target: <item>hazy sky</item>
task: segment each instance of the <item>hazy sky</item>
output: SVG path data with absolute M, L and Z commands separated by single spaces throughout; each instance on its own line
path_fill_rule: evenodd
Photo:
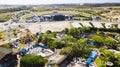
M 21 4 L 26 5 L 30 5 L 30 4 L 34 5 L 41 4 L 57 4 L 70 3 L 120 3 L 120 0 L 0 0 L 0 4 L 16 4 L 20 5 Z

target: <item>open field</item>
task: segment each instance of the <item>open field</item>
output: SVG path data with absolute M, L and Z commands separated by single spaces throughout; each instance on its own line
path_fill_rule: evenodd
M 70 6 L 72 5 L 68 6 L 56 6 L 58 7 L 50 6 L 52 7 L 48 6 L 41 6 L 28 8 L 26 7 L 19 7 L 20 10 L 17 10 L 20 11 L 21 11 L 25 9 L 29 10 L 33 13 L 31 14 L 26 14 L 21 16 L 21 18 L 25 18 L 24 19 L 28 18 L 32 16 L 38 16 L 48 14 L 52 14 L 53 12 L 57 12 L 63 14 L 74 15 L 74 20 L 92 20 L 92 16 L 97 16 L 101 18 L 102 19 L 97 18 L 94 20 L 99 21 L 104 21 L 115 22 L 119 22 L 120 20 L 120 15 L 119 17 L 120 11 L 120 7 L 118 6 L 113 6 L 107 7 L 109 6 L 94 7 L 83 6 L 77 5 Z M 0 13 L 0 20 L 5 20 L 5 21 L 10 19 L 13 13 L 18 12 L 16 11 L 10 12 L 11 11 L 13 10 L 11 9 L 10 9 L 7 8 L 3 10 L 5 10 L 9 9 L 7 10 L 11 10 L 6 12 L 8 13 Z M 14 10 L 18 9 L 16 8 L 12 9 Z M 2 9 L 1 7 L 1 9 L 0 12 Z
M 2 20 L 6 21 L 10 20 L 12 16 L 14 13 L 4 13 L 0 14 L 0 20 Z

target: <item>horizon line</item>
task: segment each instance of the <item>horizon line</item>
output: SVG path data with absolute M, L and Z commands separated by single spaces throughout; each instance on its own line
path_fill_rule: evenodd
M 105 2 L 103 3 L 61 3 L 49 4 L 0 4 L 1 5 L 55 5 L 66 4 L 66 5 L 69 4 L 106 4 L 106 3 L 110 4 L 114 3 L 115 4 L 120 4 L 120 3 L 116 2 Z

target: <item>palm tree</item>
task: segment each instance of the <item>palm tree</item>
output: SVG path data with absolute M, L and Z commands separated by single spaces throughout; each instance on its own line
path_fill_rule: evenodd
M 113 38 L 109 37 L 105 39 L 105 43 L 109 48 L 113 48 L 114 45 L 115 47 L 115 40 Z
M 90 52 L 91 52 L 91 48 L 93 48 L 89 45 L 87 45 L 85 40 L 82 39 L 78 40 L 75 44 L 74 43 L 72 47 L 75 53 L 73 54 L 76 55 L 83 57 L 83 58 L 88 57 Z
M 94 29 L 94 26 L 92 22 L 89 22 L 89 23 Z
M 106 28 L 105 23 L 101 23 L 101 25 L 104 27 L 102 28 Z
M 82 23 L 78 23 L 83 27 L 84 25 Z

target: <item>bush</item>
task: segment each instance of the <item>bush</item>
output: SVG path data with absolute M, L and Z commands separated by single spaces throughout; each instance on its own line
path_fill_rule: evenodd
M 44 67 L 46 62 L 47 62 L 47 60 L 40 56 L 28 55 L 24 55 L 26 56 L 22 57 L 20 63 L 21 61 L 21 67 Z

